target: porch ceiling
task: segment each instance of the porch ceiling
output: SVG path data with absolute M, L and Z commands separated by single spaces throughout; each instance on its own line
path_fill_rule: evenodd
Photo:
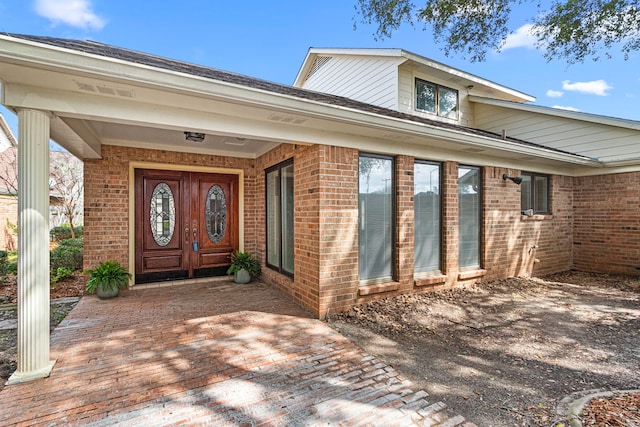
M 598 162 L 582 157 L 490 136 L 463 129 L 449 129 L 400 117 L 385 116 L 375 111 L 360 110 L 315 100 L 313 94 L 306 98 L 150 66 L 37 43 L 0 35 L 0 78 L 3 84 L 2 103 L 13 110 L 27 108 L 48 111 L 52 113 L 51 138 L 81 159 L 99 158 L 101 144 L 256 158 L 281 143 L 335 145 L 388 154 L 405 154 L 435 160 L 450 160 L 473 164 L 567 173 L 569 168 L 601 166 Z M 185 141 L 184 131 L 203 132 L 206 136 L 202 144 Z

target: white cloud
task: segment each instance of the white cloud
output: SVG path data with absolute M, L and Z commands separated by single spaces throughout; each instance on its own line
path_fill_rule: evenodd
M 606 96 L 608 95 L 607 91 L 614 88 L 604 80 L 598 80 L 587 82 L 577 82 L 573 83 L 568 80 L 562 81 L 562 88 L 567 91 L 573 91 L 582 93 L 587 94 L 592 94 L 600 96 Z
M 563 96 L 564 94 L 564 92 L 555 90 L 549 90 L 546 92 L 546 96 L 552 98 L 559 98 Z
M 39 15 L 50 20 L 55 25 L 61 23 L 84 29 L 101 30 L 105 25 L 105 21 L 94 13 L 90 0 L 35 0 L 35 12 Z
M 503 51 L 508 49 L 521 47 L 530 48 L 532 49 L 536 47 L 537 40 L 531 31 L 534 25 L 530 24 L 525 24 L 516 30 L 515 32 L 508 35 L 501 49 Z
M 569 111 L 580 112 L 580 110 L 574 107 L 568 106 L 553 105 L 552 108 Z

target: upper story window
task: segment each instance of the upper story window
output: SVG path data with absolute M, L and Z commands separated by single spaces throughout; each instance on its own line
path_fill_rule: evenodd
M 523 179 L 521 185 L 521 209 L 523 214 L 529 213 L 532 214 L 550 214 L 549 191 L 549 176 L 547 175 L 528 172 L 523 172 L 521 175 Z
M 415 82 L 416 92 L 416 109 L 447 118 L 458 119 L 458 91 L 454 89 L 449 88 L 432 83 L 416 78 Z

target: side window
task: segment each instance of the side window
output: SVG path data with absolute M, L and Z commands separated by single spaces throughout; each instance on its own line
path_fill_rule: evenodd
M 481 185 L 480 168 L 469 166 L 460 166 L 458 173 L 459 218 L 459 267 L 480 267 L 481 253 L 481 226 L 482 222 L 481 199 Z
M 293 275 L 294 271 L 294 237 L 294 191 L 293 160 L 289 160 L 266 170 L 266 208 L 267 266 L 282 273 Z
M 528 172 L 523 172 L 521 175 L 523 179 L 521 185 L 521 210 L 523 214 L 531 213 L 532 214 L 550 214 L 549 191 L 549 176 L 547 175 Z
M 373 280 L 389 281 L 393 279 L 394 246 L 394 229 L 395 225 L 394 210 L 394 163 L 393 158 L 368 154 L 359 154 L 359 195 L 358 199 L 359 207 L 359 277 L 360 281 Z
M 420 273 L 435 272 L 441 270 L 441 231 L 442 227 L 441 216 L 441 165 L 437 163 L 416 161 L 414 165 L 414 264 L 414 273 Z

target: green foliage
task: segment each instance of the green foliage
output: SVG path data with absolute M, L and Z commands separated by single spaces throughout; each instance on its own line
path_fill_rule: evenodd
M 74 271 L 81 269 L 83 262 L 83 238 L 77 238 L 75 239 L 68 239 L 60 241 L 55 249 L 50 252 L 50 268 L 52 272 L 57 272 L 58 268 L 65 268 Z
M 231 255 L 231 259 L 232 263 L 227 271 L 227 274 L 232 275 L 242 269 L 246 270 L 252 278 L 260 274 L 261 268 L 260 261 L 256 258 L 249 252 L 244 252 L 236 251 Z
M 9 220 L 7 217 L 6 223 L 6 227 L 15 234 L 17 235 L 18 233 L 18 228 L 17 224 L 15 224 L 9 221 Z
M 0 252 L 0 278 L 4 278 L 8 272 L 8 252 L 3 250 L 1 251 Z
M 117 261 L 105 261 L 97 266 L 96 268 L 85 271 L 85 274 L 89 274 L 90 278 L 86 285 L 86 290 L 90 293 L 94 293 L 99 287 L 105 290 L 113 290 L 118 288 L 127 286 L 132 275 L 122 266 Z
M 64 240 L 70 239 L 72 238 L 71 229 L 69 225 L 63 225 L 52 228 L 50 231 L 50 237 L 53 242 L 60 242 Z M 83 235 L 83 225 L 74 227 L 75 238 L 81 238 Z
M 4 279 L 7 274 L 17 274 L 17 251 L 0 251 L 0 278 Z
M 509 27 L 509 19 L 514 10 L 521 9 L 524 3 L 532 3 L 539 10 L 528 19 L 532 24 L 531 34 L 537 39 L 537 47 L 543 50 L 546 59 L 563 58 L 569 63 L 583 62 L 585 58 L 600 59 L 599 51 L 620 48 L 626 60 L 630 53 L 640 48 L 640 0 L 559 0 L 552 2 L 548 10 L 542 10 L 541 3 L 533 0 L 426 0 L 423 7 L 414 5 L 411 0 L 357 0 L 355 8 L 364 23 L 378 25 L 374 35 L 376 39 L 387 38 L 404 23 L 413 24 L 418 22 L 431 27 L 435 41 L 439 43 L 448 56 L 453 52 L 469 58 L 472 62 L 483 61 L 489 51 L 499 51 L 509 34 L 517 29 Z M 612 56 L 607 52 L 606 57 Z
M 59 281 L 72 276 L 73 275 L 73 271 L 67 268 L 63 267 L 58 267 L 55 272 L 55 274 L 51 274 L 50 277 L 50 285 L 53 286 L 59 282 Z

